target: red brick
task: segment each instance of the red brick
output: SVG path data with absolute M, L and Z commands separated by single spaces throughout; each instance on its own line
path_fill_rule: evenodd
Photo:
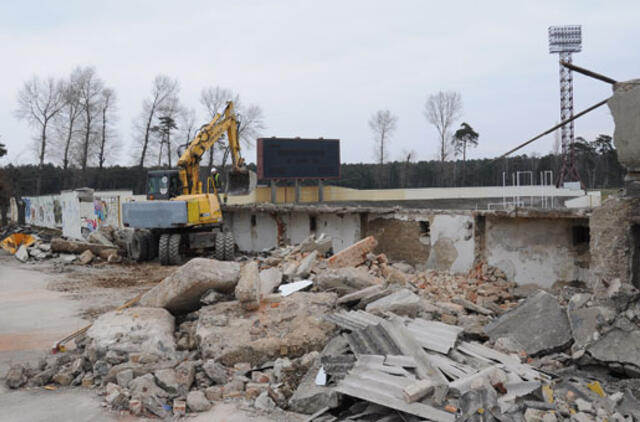
M 369 236 L 328 258 L 327 263 L 330 268 L 338 268 L 350 266 L 356 266 L 364 262 L 368 253 L 372 252 L 378 243 L 374 236 Z

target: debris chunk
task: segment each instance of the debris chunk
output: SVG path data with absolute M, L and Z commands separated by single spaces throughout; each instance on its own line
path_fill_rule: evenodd
M 521 305 L 506 313 L 485 326 L 484 331 L 494 340 L 500 337 L 511 337 L 523 346 L 526 353 L 533 356 L 542 353 L 561 349 L 569 344 L 572 339 L 568 319 L 566 313 L 561 307 L 557 299 L 552 295 L 543 291 L 539 292 L 524 301 Z
M 204 293 L 211 289 L 224 293 L 233 293 L 240 275 L 241 264 L 234 262 L 226 262 L 203 258 L 193 258 L 142 296 L 140 304 L 147 307 L 162 307 L 176 314 L 189 312 L 198 309 L 200 299 Z
M 368 253 L 372 252 L 378 243 L 374 236 L 369 236 L 335 254 L 326 260 L 330 268 L 339 268 L 352 266 L 353 267 L 360 265 L 365 261 Z

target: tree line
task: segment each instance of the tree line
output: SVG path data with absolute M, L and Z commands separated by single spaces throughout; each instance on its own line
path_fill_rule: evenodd
M 521 178 L 521 184 L 541 184 L 541 172 L 552 170 L 555 178 L 561 162 L 561 155 L 551 153 L 543 156 L 533 155 L 521 155 L 499 159 L 472 159 L 465 162 L 460 160 L 442 162 L 438 160 L 424 161 L 400 160 L 385 162 L 381 170 L 379 163 L 345 163 L 341 165 L 341 179 L 329 180 L 324 184 L 360 189 L 477 186 L 501 186 L 504 182 L 508 185 L 513 184 L 515 171 L 532 172 Z M 109 166 L 65 169 L 60 165 L 46 164 L 41 168 L 37 165 L 7 166 L 0 170 L 0 176 L 5 179 L 5 191 L 7 196 L 21 196 L 36 195 L 38 191 L 38 174 L 43 174 L 41 189 L 43 194 L 57 193 L 63 189 L 62 181 L 66 180 L 66 189 L 90 186 L 102 190 L 128 189 L 143 195 L 146 170 L 159 167 L 143 167 L 143 173 L 138 166 Z M 589 189 L 615 188 L 623 185 L 625 171 L 618 161 L 616 152 L 611 143 L 611 136 L 600 135 L 591 142 L 578 137 L 575 146 L 577 168 L 585 187 Z M 379 185 L 377 175 L 382 169 L 384 177 L 383 186 Z M 463 183 L 463 166 L 466 166 L 467 178 Z M 310 180 L 302 182 L 308 186 L 317 183 Z M 80 177 L 84 171 L 86 175 L 86 184 Z M 251 163 L 247 166 L 255 171 L 255 164 Z M 66 170 L 68 178 L 62 178 Z
M 98 74 L 95 68 L 78 66 L 67 76 L 62 78 L 34 76 L 25 82 L 19 91 L 15 116 L 28 124 L 33 129 L 33 151 L 36 158 L 35 193 L 48 193 L 43 184 L 51 185 L 51 181 L 46 179 L 45 174 L 52 171 L 51 165 L 59 167 L 57 184 L 62 189 L 74 188 L 79 183 L 86 186 L 105 186 L 109 184 L 106 167 L 120 161 L 123 145 L 115 125 L 119 118 L 116 92 Z M 181 150 L 194 136 L 199 128 L 195 108 L 184 105 L 180 99 L 180 86 L 178 80 L 165 75 L 157 75 L 152 82 L 150 93 L 142 100 L 140 112 L 132 121 L 132 141 L 129 161 L 138 169 L 136 190 L 144 186 L 143 176 L 144 168 L 151 166 L 163 167 L 175 165 Z M 223 111 L 228 100 L 233 100 L 241 123 L 238 132 L 241 142 L 250 145 L 264 127 L 263 111 L 258 105 L 242 103 L 238 94 L 228 89 L 216 86 L 202 88 L 200 95 L 201 110 L 208 120 Z M 229 155 L 225 145 L 220 144 L 209 152 L 208 163 L 209 171 L 215 161 L 224 167 Z

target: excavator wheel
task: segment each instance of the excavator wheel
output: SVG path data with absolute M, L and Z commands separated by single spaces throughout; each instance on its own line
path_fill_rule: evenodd
M 170 265 L 179 265 L 182 261 L 182 256 L 180 252 L 181 240 L 181 234 L 171 234 L 169 240 L 168 248 L 169 262 Z
M 159 239 L 159 243 L 158 252 L 161 265 L 170 265 L 169 256 L 169 246 L 170 234 L 162 234 Z
M 133 235 L 131 240 L 130 247 L 131 258 L 139 263 L 148 259 L 148 252 L 147 233 L 139 231 L 135 231 Z
M 233 261 L 235 258 L 235 243 L 234 238 L 232 233 L 224 233 L 224 260 L 227 261 Z
M 216 260 L 223 261 L 225 258 L 225 234 L 221 232 L 217 232 L 215 238 L 215 248 L 214 255 Z
M 153 235 L 154 234 L 150 232 L 146 234 L 145 239 L 147 251 L 147 260 L 151 261 L 152 260 L 158 256 L 158 242 L 157 238 Z

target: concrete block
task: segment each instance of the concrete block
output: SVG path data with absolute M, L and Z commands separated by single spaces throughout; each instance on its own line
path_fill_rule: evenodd
M 295 275 L 296 276 L 301 278 L 305 278 L 309 276 L 312 267 L 318 255 L 318 251 L 315 250 L 310 253 L 301 261 L 296 270 Z
M 377 240 L 373 236 L 369 236 L 346 248 L 327 259 L 328 266 L 331 268 L 339 268 L 352 266 L 356 266 L 364 262 L 368 253 L 372 252 L 378 244 Z
M 235 288 L 235 295 L 236 299 L 243 303 L 251 303 L 258 307 L 260 300 L 260 279 L 258 266 L 257 262 L 253 261 L 244 265 L 241 270 L 238 282 Z
M 260 281 L 260 297 L 262 298 L 270 294 L 281 284 L 283 276 L 282 272 L 276 267 L 273 267 L 262 271 L 261 270 L 259 275 Z
M 380 314 L 384 314 L 386 312 L 391 312 L 400 315 L 415 315 L 419 310 L 421 301 L 420 297 L 413 293 L 407 289 L 400 289 L 367 305 L 365 309 L 368 312 Z
M 93 346 L 99 349 L 131 353 L 141 353 L 164 357 L 175 352 L 174 329 L 174 317 L 164 309 L 158 308 L 135 307 L 119 311 L 114 311 L 101 315 L 87 332 L 87 336 L 91 339 Z
M 367 270 L 362 268 L 346 267 L 343 268 L 329 269 L 320 273 L 317 277 L 316 284 L 320 289 L 334 291 L 340 296 L 355 292 L 374 285 L 382 285 L 384 281 L 375 277 L 367 272 Z
M 198 309 L 200 299 L 204 293 L 211 289 L 223 293 L 233 293 L 240 275 L 241 264 L 234 262 L 225 262 L 204 258 L 194 258 L 179 268 L 160 283 L 147 292 L 140 300 L 141 306 L 154 307 L 163 307 L 174 313 L 186 313 Z
M 211 409 L 212 405 L 209 401 L 205 396 L 205 394 L 201 391 L 195 390 L 188 393 L 186 403 L 188 407 L 191 411 L 198 412 L 203 412 Z
M 526 354 L 535 355 L 561 349 L 572 341 L 569 323 L 566 313 L 561 307 L 557 299 L 552 295 L 543 291 L 539 292 L 526 300 L 519 306 L 486 325 L 483 331 L 494 340 L 500 337 L 510 337 L 522 345 Z
M 411 403 L 420 400 L 433 392 L 435 387 L 434 383 L 429 380 L 419 380 L 414 383 L 408 386 L 403 389 L 403 394 L 404 398 L 407 403 Z
M 16 252 L 14 256 L 18 261 L 22 262 L 26 262 L 29 258 L 29 254 L 26 246 L 25 245 L 21 245 Z

